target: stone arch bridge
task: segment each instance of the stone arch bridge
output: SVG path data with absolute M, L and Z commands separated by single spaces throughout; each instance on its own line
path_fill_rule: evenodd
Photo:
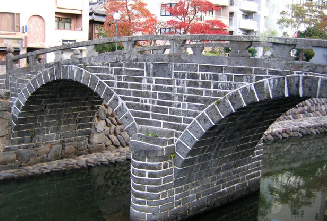
M 264 38 L 237 36 L 201 35 L 165 36 L 143 36 L 102 39 L 35 51 L 24 55 L 13 56 L 8 49 L 6 79 L 1 86 L 10 91 L 10 101 L 12 117 L 12 133 L 3 150 L 7 152 L 35 148 L 45 144 L 75 142 L 82 146 L 89 136 L 94 115 L 98 107 L 104 100 L 114 110 L 130 136 L 131 160 L 131 220 L 170 220 L 184 218 L 232 200 L 257 190 L 260 183 L 262 150 L 255 148 L 265 130 L 283 113 L 305 99 L 312 98 L 327 98 L 327 66 L 322 62 L 294 61 L 291 51 L 296 50 L 312 49 L 321 52 L 327 47 L 327 42 L 322 40 L 314 40 L 279 38 Z M 114 42 L 117 40 L 124 45 L 124 51 L 96 54 L 92 48 L 98 44 Z M 65 49 L 87 47 L 89 51 L 88 55 L 82 58 L 76 49 L 70 60 L 63 60 L 62 53 Z M 38 64 L 38 55 L 56 53 L 56 62 L 43 64 Z M 220 53 L 215 56 L 207 56 L 202 53 L 213 48 Z M 247 51 L 249 47 L 256 48 L 258 53 L 255 58 Z M 28 63 L 27 67 L 17 67 L 25 58 Z

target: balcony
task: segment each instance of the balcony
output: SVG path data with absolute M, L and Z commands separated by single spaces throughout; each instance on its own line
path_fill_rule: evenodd
M 229 6 L 229 0 L 210 0 L 211 3 L 219 6 Z
M 83 10 L 83 1 L 81 0 L 57 0 L 57 8 L 67 9 L 76 10 Z
M 240 22 L 239 28 L 241 29 L 248 30 L 257 31 L 257 22 L 255 20 L 247 19 L 241 19 Z
M 249 12 L 257 12 L 258 10 L 258 4 L 256 2 L 247 0 L 243 0 L 240 5 L 240 10 L 246 11 Z

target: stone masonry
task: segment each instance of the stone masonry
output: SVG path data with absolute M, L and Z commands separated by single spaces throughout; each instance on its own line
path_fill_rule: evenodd
M 268 127 L 285 112 L 300 102 L 310 98 L 327 98 L 327 89 L 326 66 L 303 62 L 293 62 L 289 50 L 296 48 L 300 50 L 310 47 L 327 47 L 327 41 L 283 39 L 261 39 L 245 37 L 239 38 L 225 36 L 185 36 L 165 36 L 120 38 L 126 48 L 120 53 L 107 54 L 58 62 L 51 64 L 39 64 L 31 63 L 29 67 L 17 69 L 12 65 L 15 60 L 28 57 L 33 60 L 42 54 L 41 51 L 8 59 L 9 80 L 7 85 L 11 93 L 10 99 L 12 110 L 12 143 L 5 146 L 4 151 L 19 151 L 32 150 L 48 142 L 63 145 L 76 141 L 80 146 L 89 136 L 97 147 L 94 137 L 101 138 L 110 145 L 103 135 L 96 134 L 102 130 L 110 139 L 110 129 L 104 127 L 105 118 L 96 117 L 94 129 L 92 125 L 97 108 L 103 103 L 114 111 L 130 137 L 131 159 L 131 220 L 168 220 L 181 219 L 233 200 L 258 189 L 261 173 L 262 150 L 255 147 Z M 169 40 L 169 54 L 136 54 L 142 50 L 146 52 L 146 48 L 134 48 L 138 40 L 157 40 Z M 218 45 L 231 47 L 230 57 L 212 57 L 201 55 L 201 48 L 208 42 L 212 47 Z M 272 52 L 270 57 L 260 58 L 251 58 L 246 49 L 252 45 L 259 47 L 271 46 Z M 69 46 L 61 46 L 57 48 L 43 50 L 43 54 L 64 49 Z M 192 48 L 194 55 L 182 54 L 186 47 Z M 56 107 L 52 102 L 63 103 L 60 99 L 67 100 L 64 107 Z M 84 42 L 69 47 L 88 46 L 93 42 Z M 66 113 L 72 106 L 76 107 L 78 114 Z M 33 121 L 33 128 L 25 128 L 29 121 Z M 161 46 L 153 46 L 149 51 L 158 50 Z M 54 118 L 60 124 L 47 123 Z M 105 39 L 101 41 L 113 41 Z

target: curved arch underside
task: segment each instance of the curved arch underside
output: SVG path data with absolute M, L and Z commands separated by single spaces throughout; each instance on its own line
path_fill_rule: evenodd
M 26 100 L 25 104 L 22 108 L 16 125 L 13 129 L 12 140 L 13 145 L 18 144 L 22 145 L 30 144 L 35 147 L 45 142 L 55 143 L 60 142 L 62 143 L 76 141 L 86 141 L 86 135 L 90 135 L 94 116 L 98 107 L 102 104 L 102 100 L 99 95 L 83 84 L 69 80 L 56 80 L 45 84 L 38 89 Z
M 292 75 L 293 76 L 278 77 L 256 82 L 235 90 L 216 103 L 211 105 L 202 112 L 188 127 L 179 138 L 176 144 L 176 150 L 174 174 L 174 188 L 185 194 L 185 186 L 189 187 L 187 191 L 191 194 L 195 201 L 201 201 L 203 206 L 210 207 L 220 205 L 259 189 L 262 166 L 261 162 L 263 151 L 257 146 L 263 134 L 277 118 L 300 102 L 312 97 L 326 97 L 326 78 L 314 76 Z M 199 207 L 191 203 L 186 206 L 191 209 L 188 214 L 198 213 Z

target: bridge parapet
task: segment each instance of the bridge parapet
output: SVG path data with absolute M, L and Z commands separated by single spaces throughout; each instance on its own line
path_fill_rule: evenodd
M 43 49 L 21 55 L 13 56 L 8 56 L 7 68 L 11 69 L 18 60 L 23 59 L 28 59 L 28 64 L 30 67 L 39 63 L 39 56 L 50 53 L 56 53 L 55 61 L 60 61 L 64 60 L 62 56 L 62 51 L 69 49 L 77 49 L 83 47 L 88 49 L 88 57 L 96 55 L 98 54 L 94 52 L 94 46 L 104 44 L 119 42 L 123 44 L 124 48 L 120 53 L 127 54 L 138 54 L 143 53 L 162 54 L 166 53 L 173 54 L 193 54 L 198 55 L 202 54 L 205 48 L 218 48 L 227 50 L 227 53 L 220 53 L 230 57 L 250 57 L 251 55 L 248 50 L 250 48 L 263 48 L 263 53 L 257 55 L 256 58 L 279 58 L 289 60 L 294 60 L 294 58 L 291 54 L 291 50 L 295 49 L 304 50 L 302 49 L 327 48 L 327 41 L 314 39 L 285 38 L 269 37 L 240 36 L 218 35 L 150 35 L 148 36 L 137 36 L 99 39 L 75 43 Z M 75 59 L 80 57 L 78 51 L 74 51 L 76 52 L 72 58 Z M 7 52 L 11 55 L 11 50 Z
M 59 113 L 52 98 L 70 98 L 70 103 L 63 108 L 64 112 L 72 110 L 70 105 L 75 105 L 75 93 L 84 101 L 98 99 L 98 103 L 78 106 L 82 112 L 72 119 L 72 125 L 80 127 L 80 121 L 91 125 L 91 121 L 84 122 L 86 115 L 93 115 L 88 111 L 101 104 L 102 98 L 114 110 L 131 137 L 132 161 L 132 220 L 163 220 L 190 216 L 212 205 L 218 205 L 255 189 L 260 178 L 261 162 L 261 151 L 254 148 L 267 127 L 280 115 L 298 102 L 310 97 L 326 97 L 326 65 L 294 60 L 289 51 L 293 49 L 327 48 L 327 41 L 315 40 L 237 36 L 198 35 L 170 36 L 162 36 L 142 36 L 102 39 L 46 49 L 19 56 L 8 56 L 8 70 L 11 96 L 12 112 L 16 135 L 20 138 L 18 129 L 25 125 L 24 115 L 29 114 L 27 120 L 31 120 L 31 136 L 36 130 L 42 139 L 50 137 L 44 125 L 53 126 L 48 122 L 50 113 L 63 122 L 53 134 L 63 134 L 56 140 L 62 143 L 64 136 L 68 136 L 71 129 L 63 130 L 68 122 L 64 114 Z M 82 47 L 92 47 L 98 44 L 115 42 L 116 40 L 124 44 L 124 50 L 95 56 L 91 54 L 82 58 L 76 49 L 70 60 L 62 60 L 61 51 L 68 49 Z M 56 52 L 58 62 L 45 64 L 34 62 L 39 55 Z M 205 48 L 228 48 L 228 53 L 217 56 L 206 56 L 202 54 Z M 28 67 L 15 69 L 13 64 L 22 58 L 31 60 Z M 265 53 L 255 58 L 251 57 L 248 48 L 264 48 Z M 89 136 L 88 129 L 84 134 L 81 127 L 81 136 L 84 140 Z M 38 120 L 39 111 L 43 111 L 42 123 Z M 71 88 L 72 84 L 75 88 L 66 92 L 61 88 Z M 23 128 L 23 135 L 30 128 Z M 29 144 L 31 137 L 27 137 L 26 143 Z M 59 85 L 54 93 L 55 84 Z M 141 46 L 145 42 L 149 45 Z

